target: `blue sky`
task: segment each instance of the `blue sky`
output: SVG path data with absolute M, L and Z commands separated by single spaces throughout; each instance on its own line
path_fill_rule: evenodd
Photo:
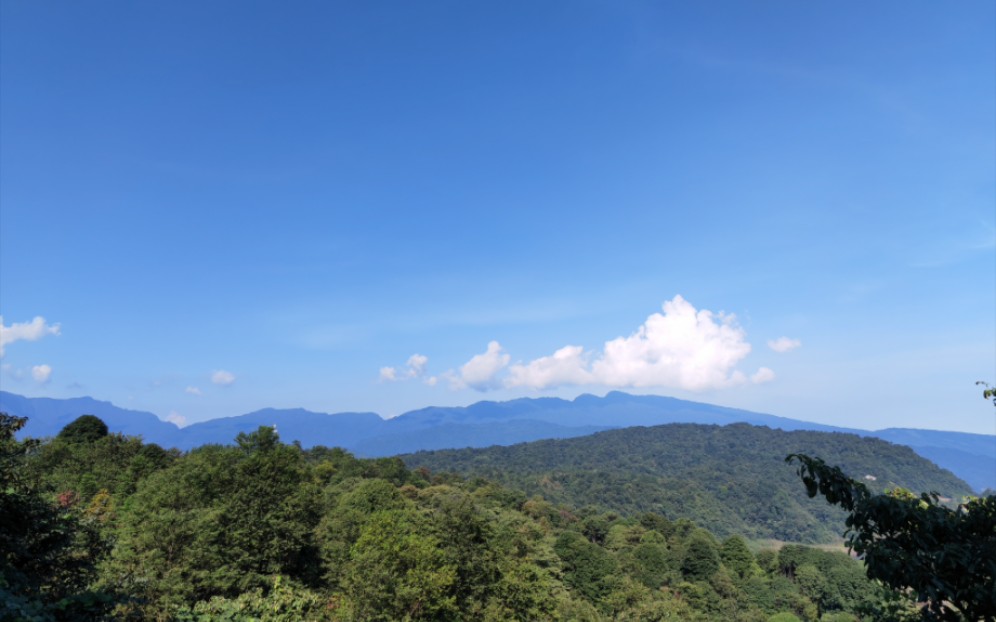
M 68 397 L 85 394 L 187 423 L 271 406 L 397 414 L 414 408 L 543 395 L 570 397 L 614 389 L 675 396 L 833 424 L 867 428 L 916 427 L 995 433 L 996 420 L 974 381 L 996 381 L 996 9 L 992 2 L 658 2 L 93 3 L 2 0 L 0 18 L 0 311 L 3 317 L 2 389 L 30 396 Z

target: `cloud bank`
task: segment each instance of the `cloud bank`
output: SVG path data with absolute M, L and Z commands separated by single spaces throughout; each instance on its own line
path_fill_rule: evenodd
M 662 311 L 651 315 L 632 334 L 606 341 L 601 350 L 589 351 L 578 345 L 565 345 L 549 355 L 529 361 L 510 364 L 511 358 L 498 341 L 490 341 L 485 352 L 474 356 L 457 370 L 450 370 L 440 375 L 455 390 L 469 388 L 481 391 L 502 388 L 525 388 L 540 390 L 566 386 L 596 385 L 614 388 L 632 388 L 663 387 L 697 391 L 727 388 L 750 383 L 759 384 L 773 381 L 776 373 L 764 366 L 749 376 L 736 368 L 752 350 L 734 315 L 697 309 L 679 295 L 662 304 Z M 381 381 L 391 381 L 420 376 L 424 373 L 427 359 L 412 355 L 405 373 L 392 367 L 380 368 Z M 787 350 L 799 346 L 799 341 L 783 338 L 772 343 Z M 435 384 L 437 376 L 426 379 L 427 384 Z
M 52 325 L 48 324 L 44 318 L 40 316 L 36 316 L 31 322 L 25 323 L 13 323 L 9 326 L 3 325 L 3 317 L 0 315 L 0 358 L 4 355 L 6 346 L 17 341 L 36 341 L 48 335 L 60 335 L 60 325 L 56 324 Z
M 670 387 L 694 391 L 731 387 L 747 382 L 747 377 L 735 368 L 752 350 L 744 331 L 737 323 L 734 315 L 697 309 L 679 295 L 663 304 L 662 313 L 654 313 L 628 337 L 618 337 L 605 343 L 601 352 L 589 354 L 580 346 L 567 346 L 558 350 L 552 355 L 512 366 L 505 386 L 522 386 L 539 389 L 570 385 L 596 384 L 616 388 Z

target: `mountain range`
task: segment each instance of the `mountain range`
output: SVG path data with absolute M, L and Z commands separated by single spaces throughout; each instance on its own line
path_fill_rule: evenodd
M 464 407 L 427 407 L 387 419 L 371 412 L 320 413 L 299 409 L 265 409 L 238 416 L 214 419 L 180 428 L 150 413 L 119 408 L 111 403 L 84 397 L 67 399 L 29 398 L 0 390 L 0 411 L 30 419 L 20 435 L 43 437 L 56 435 L 64 426 L 82 414 L 93 414 L 105 421 L 112 432 L 143 437 L 145 441 L 186 450 L 205 444 L 231 444 L 238 433 L 254 431 L 261 425 L 276 426 L 283 441 L 299 441 L 305 448 L 318 445 L 342 447 L 361 457 L 379 457 L 426 450 L 507 445 L 537 440 L 580 437 L 611 429 L 681 423 L 724 425 L 743 423 L 788 431 L 802 430 L 845 433 L 881 439 L 906 446 L 966 481 L 975 491 L 996 490 L 996 436 L 943 431 L 895 428 L 873 431 L 839 427 L 662 396 L 639 396 L 613 391 L 602 397 L 584 394 L 571 401 L 557 398 L 524 398 L 503 402 L 483 401 Z

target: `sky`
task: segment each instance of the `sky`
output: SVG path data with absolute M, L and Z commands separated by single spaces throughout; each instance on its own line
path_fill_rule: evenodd
M 601 395 L 611 390 L 665 395 L 859 429 L 913 427 L 996 434 L 996 417 L 975 381 L 996 382 L 996 5 L 988 0 L 954 2 L 558 2 L 167 2 L 0 0 L 0 389 L 28 396 L 90 396 L 183 424 L 270 407 L 397 414 L 417 408 L 539 396 Z

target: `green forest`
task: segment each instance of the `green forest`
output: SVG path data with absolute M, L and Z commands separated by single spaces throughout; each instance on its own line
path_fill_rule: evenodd
M 401 457 L 411 466 L 484 477 L 557 503 L 580 507 L 589 505 L 630 515 L 653 510 L 673 520 L 686 517 L 720 537 L 739 535 L 751 538 L 813 543 L 840 543 L 846 513 L 821 500 L 808 498 L 793 469 L 785 467 L 784 456 L 799 452 L 821 457 L 865 481 L 876 492 L 898 487 L 918 491 L 936 491 L 946 498 L 958 500 L 973 493 L 965 483 L 921 457 L 907 447 L 847 434 L 800 431 L 789 432 L 745 424 L 717 425 L 672 424 L 650 427 L 633 427 L 576 438 L 532 442 L 504 447 L 419 452 Z
M 234 446 L 206 446 L 184 453 L 113 433 L 96 417 L 81 416 L 53 439 L 17 440 L 14 435 L 26 420 L 0 414 L 0 620 L 259 620 L 264 621 L 565 620 L 813 622 L 917 619 L 913 600 L 868 579 L 863 565 L 838 547 L 818 548 L 794 544 L 762 549 L 744 538 L 762 533 L 758 528 L 735 533 L 744 523 L 722 519 L 710 505 L 700 521 L 642 507 L 636 500 L 658 475 L 635 468 L 632 485 L 618 472 L 600 475 L 565 457 L 558 470 L 559 495 L 517 473 L 504 478 L 452 474 L 455 462 L 445 468 L 409 467 L 399 458 L 359 459 L 341 449 L 284 444 L 272 427 L 237 436 Z M 765 492 L 763 485 L 721 498 L 727 510 Z M 728 457 L 729 469 L 713 471 L 712 479 L 737 488 L 737 463 Z M 602 501 L 612 487 L 627 495 L 619 509 L 611 510 Z M 777 457 L 785 477 L 804 488 L 782 454 Z M 620 461 L 631 453 L 609 442 L 602 450 Z M 687 457 L 688 469 L 715 469 Z M 785 533 L 823 537 L 801 529 Z M 743 511 L 754 512 L 765 506 L 756 502 Z M 722 459 L 719 445 L 706 453 Z M 736 438 L 748 436 L 746 427 L 736 429 Z M 851 464 L 860 466 L 860 449 Z

